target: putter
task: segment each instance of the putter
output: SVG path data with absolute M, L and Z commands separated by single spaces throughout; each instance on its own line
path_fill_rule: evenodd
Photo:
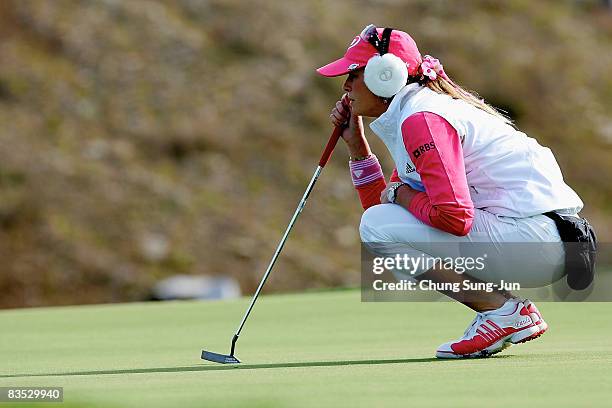
M 242 320 L 232 339 L 231 344 L 230 354 L 226 355 L 203 350 L 201 356 L 202 359 L 213 362 L 225 364 L 237 364 L 241 362 L 234 356 L 236 343 L 239 337 L 241 331 L 272 269 L 287 239 L 289 234 L 299 215 L 302 211 L 309 196 L 323 168 L 331 156 L 338 140 L 342 133 L 344 127 L 338 125 L 334 130 L 323 152 L 318 165 L 308 186 L 278 246 L 266 271 Z

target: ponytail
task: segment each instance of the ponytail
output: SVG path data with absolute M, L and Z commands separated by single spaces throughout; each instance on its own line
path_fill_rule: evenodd
M 440 94 L 448 95 L 455 99 L 461 100 L 498 118 L 507 124 L 514 126 L 508 117 L 492 106 L 488 104 L 475 93 L 467 91 L 452 81 L 445 72 L 443 66 L 439 60 L 429 55 L 425 55 L 418 69 L 418 76 L 409 77 L 408 83 L 415 82 L 427 87 L 433 91 Z
M 437 76 L 435 79 L 426 81 L 424 85 L 436 93 L 448 95 L 455 99 L 463 100 L 469 104 L 490 114 L 498 118 L 507 124 L 512 125 L 513 124 L 510 118 L 480 98 L 476 93 L 467 91 L 449 79 L 446 79 L 441 76 Z

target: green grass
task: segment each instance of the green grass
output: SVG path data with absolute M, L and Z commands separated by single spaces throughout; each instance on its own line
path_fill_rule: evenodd
M 227 354 L 232 335 L 250 299 L 222 302 L 182 302 L 91 306 L 0 311 L 0 386 L 64 386 L 65 406 L 83 407 L 232 406 L 290 407 L 301 406 L 453 406 L 537 406 L 566 407 L 607 405 L 612 395 L 609 371 L 612 361 L 612 347 L 610 343 L 612 303 L 547 303 L 538 305 L 551 326 L 550 331 L 538 340 L 513 347 L 491 359 L 439 361 L 432 358 L 436 346 L 461 334 L 473 316 L 468 309 L 454 303 L 361 303 L 358 291 L 265 296 L 259 300 L 237 346 L 237 355 L 244 363 L 233 367 L 200 361 L 201 348 Z

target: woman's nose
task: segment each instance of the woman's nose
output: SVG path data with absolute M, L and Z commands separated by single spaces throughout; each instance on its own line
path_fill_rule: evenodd
M 351 85 L 349 79 L 347 78 L 344 83 L 343 86 L 343 90 L 346 92 L 350 92 L 351 90 Z

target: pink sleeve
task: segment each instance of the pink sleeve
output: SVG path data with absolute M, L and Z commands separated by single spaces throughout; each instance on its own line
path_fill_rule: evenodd
M 363 208 L 366 209 L 374 205 L 380 204 L 380 196 L 382 192 L 386 187 L 386 183 L 384 178 L 379 178 L 374 181 L 364 185 L 356 187 Z M 394 169 L 389 181 L 392 182 L 398 182 L 402 180 L 399 177 L 396 169 Z
M 428 112 L 418 112 L 407 118 L 402 125 L 402 133 L 405 147 L 419 174 L 426 191 L 417 193 L 410 203 L 408 210 L 422 221 L 437 228 L 455 235 L 462 236 L 468 234 L 472 225 L 474 214 L 474 208 L 469 192 L 465 171 L 462 149 L 459 136 L 454 128 L 441 116 Z
M 356 187 L 363 209 L 367 209 L 372 206 L 380 204 L 380 196 L 382 192 L 386 187 L 386 183 L 384 178 L 380 178 L 363 186 Z
M 370 155 L 372 156 L 362 161 L 349 162 L 349 166 L 353 183 L 357 191 L 363 208 L 366 209 L 375 205 L 380 204 L 380 195 L 387 185 L 379 162 L 375 155 Z M 401 181 L 398 176 L 396 168 L 391 176 L 390 181 Z

